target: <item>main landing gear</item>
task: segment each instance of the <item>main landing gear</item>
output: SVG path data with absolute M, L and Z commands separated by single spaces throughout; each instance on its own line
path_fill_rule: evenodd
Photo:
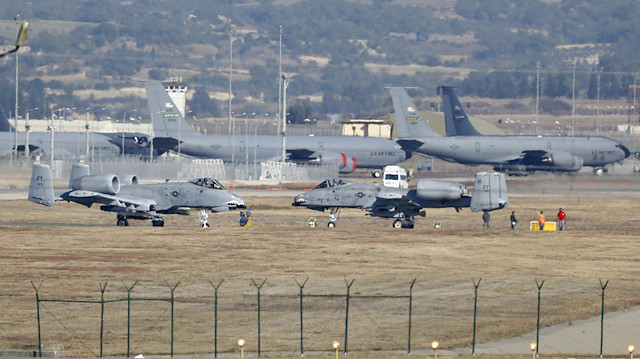
M 158 217 L 132 216 L 131 219 L 147 220 L 151 220 L 152 226 L 157 227 L 163 227 L 164 225 L 164 220 L 162 217 Z M 123 215 L 118 215 L 117 220 L 117 226 L 129 226 L 129 222 L 127 217 Z
M 393 228 L 399 229 L 400 228 L 407 228 L 411 229 L 414 228 L 414 222 L 413 218 L 403 218 L 401 219 L 396 219 L 393 223 Z

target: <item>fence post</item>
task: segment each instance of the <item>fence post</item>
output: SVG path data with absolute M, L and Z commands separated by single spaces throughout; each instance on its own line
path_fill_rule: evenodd
M 103 357 L 103 339 L 104 317 L 104 303 L 105 305 L 104 294 L 104 293 L 106 289 L 107 283 L 105 280 L 104 286 L 100 283 L 99 282 L 101 293 L 101 307 L 100 328 L 100 357 Z
M 347 354 L 348 346 L 348 322 L 349 312 L 350 292 L 350 288 L 354 282 L 356 280 L 354 279 L 350 282 L 349 283 L 345 277 L 345 282 L 347 286 L 346 303 L 345 325 L 345 329 L 344 352 L 345 356 Z
M 131 292 L 136 285 L 137 285 L 138 281 L 136 280 L 133 285 L 129 288 L 123 281 L 123 284 L 127 291 L 127 302 L 128 306 L 127 317 L 127 357 L 130 357 L 130 329 L 131 307 Z
M 409 303 L 409 312 L 408 333 L 408 355 L 410 355 L 411 351 L 411 339 L 412 319 L 412 289 L 416 281 L 416 278 L 414 278 L 410 286 Z
M 307 277 L 302 284 L 299 283 L 297 279 L 294 278 L 294 279 L 299 287 L 300 312 L 300 353 L 302 357 L 304 355 L 303 338 L 303 289 L 307 282 L 309 278 Z
M 537 312 L 537 319 L 536 340 L 536 349 L 535 347 L 536 353 L 536 357 L 538 357 L 539 349 L 539 337 L 540 317 L 540 313 L 541 293 L 541 289 L 545 281 L 540 282 L 540 284 L 536 278 L 536 283 L 538 290 Z
M 214 358 L 217 358 L 217 349 L 218 327 L 218 289 L 224 281 L 224 279 L 223 279 L 216 285 L 215 285 L 209 280 L 210 285 L 214 288 Z
M 603 332 L 604 312 L 604 308 L 605 290 L 609 282 L 609 280 L 608 280 L 603 284 L 602 280 L 603 279 L 599 278 L 602 291 L 601 294 L 601 328 L 600 335 L 601 333 L 600 346 L 600 358 L 604 357 L 603 356 Z
M 475 354 L 475 350 L 476 328 L 477 309 L 478 287 L 481 281 L 480 277 L 477 283 L 473 279 L 474 289 L 474 310 L 473 329 L 472 350 L 472 355 L 474 358 Z
M 178 281 L 173 287 L 169 285 L 167 281 L 165 281 L 166 285 L 170 289 L 171 293 L 171 355 L 170 353 L 171 358 L 173 358 L 174 350 L 174 292 L 177 287 L 180 283 L 182 281 Z
M 258 285 L 251 277 L 251 280 L 256 288 L 257 288 L 257 293 L 258 315 L 258 357 L 260 357 L 261 353 L 261 321 L 260 317 L 261 313 L 261 304 L 260 299 L 261 295 L 260 291 L 263 285 L 266 283 L 267 279 L 266 279 L 260 284 Z
M 42 353 L 41 332 L 41 326 L 40 317 L 39 302 L 40 304 L 39 295 L 39 289 L 42 284 L 42 280 L 38 286 L 36 286 L 31 280 L 31 283 L 36 293 L 37 311 L 37 315 L 38 337 L 38 353 L 39 357 L 42 357 Z

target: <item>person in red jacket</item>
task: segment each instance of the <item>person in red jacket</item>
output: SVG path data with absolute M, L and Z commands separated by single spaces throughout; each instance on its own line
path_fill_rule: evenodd
M 560 231 L 564 230 L 565 226 L 566 214 L 563 210 L 564 209 L 560 208 L 558 214 L 557 212 L 558 228 Z

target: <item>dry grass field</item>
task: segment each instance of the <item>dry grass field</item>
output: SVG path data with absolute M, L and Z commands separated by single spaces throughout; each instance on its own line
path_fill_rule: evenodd
M 326 228 L 327 214 L 290 206 L 293 196 L 245 197 L 246 204 L 254 204 L 253 227 L 239 227 L 237 212 L 209 216 L 213 227 L 206 231 L 197 227 L 197 216 L 168 216 L 165 228 L 155 228 L 145 222 L 134 221 L 130 227 L 115 227 L 115 215 L 60 202 L 51 209 L 22 200 L 0 200 L 0 349 L 34 349 L 37 342 L 36 297 L 32 282 L 39 286 L 40 299 L 100 300 L 100 286 L 106 283 L 105 300 L 127 298 L 125 287 L 139 281 L 132 291 L 133 298 L 169 298 L 169 286 L 176 286 L 174 353 L 178 354 L 213 353 L 214 284 L 219 284 L 218 351 L 237 352 L 236 339 L 245 337 L 249 353 L 257 350 L 257 290 L 252 282 L 265 283 L 261 290 L 261 354 L 282 353 L 292 357 L 299 355 L 300 284 L 307 278 L 304 294 L 346 294 L 346 282 L 354 281 L 350 289 L 349 350 L 356 358 L 359 351 L 407 352 L 409 288 L 413 279 L 412 350 L 423 350 L 431 340 L 439 340 L 445 349 L 471 346 L 472 337 L 474 282 L 482 278 L 478 291 L 478 319 L 477 344 L 512 337 L 536 330 L 537 281 L 544 280 L 541 322 L 543 327 L 600 314 L 600 279 L 609 280 L 606 310 L 612 311 L 640 304 L 639 257 L 640 202 L 636 191 L 588 192 L 577 190 L 599 180 L 590 178 L 581 186 L 567 185 L 568 176 L 545 176 L 540 179 L 509 180 L 511 209 L 492 212 L 492 229 L 483 232 L 480 214 L 450 209 L 432 210 L 411 230 L 394 230 L 390 220 L 366 217 L 361 210 L 342 210 L 337 228 Z M 59 348 L 64 356 L 99 356 L 100 304 L 43 302 L 40 309 L 44 348 Z M 170 307 L 167 302 L 132 302 L 131 353 L 166 354 L 170 351 Z M 345 298 L 305 297 L 304 323 L 305 350 L 326 351 L 332 340 L 344 341 Z M 126 355 L 127 311 L 126 301 L 105 305 L 104 356 Z M 568 212 L 567 232 L 530 232 L 526 226 L 540 208 L 552 218 L 560 206 Z M 508 216 L 513 208 L 521 221 L 516 232 L 509 231 Z M 569 190 L 544 191 L 551 182 L 560 183 Z M 308 229 L 306 218 L 317 217 L 320 226 Z M 436 218 L 444 224 L 439 231 L 431 226 Z M 398 296 L 403 298 L 369 298 L 377 295 Z

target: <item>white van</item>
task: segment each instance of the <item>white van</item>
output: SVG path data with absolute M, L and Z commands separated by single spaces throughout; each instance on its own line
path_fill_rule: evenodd
M 384 168 L 383 179 L 383 186 L 389 187 L 402 188 L 408 188 L 408 178 L 406 170 L 404 168 L 397 166 L 387 166 Z

